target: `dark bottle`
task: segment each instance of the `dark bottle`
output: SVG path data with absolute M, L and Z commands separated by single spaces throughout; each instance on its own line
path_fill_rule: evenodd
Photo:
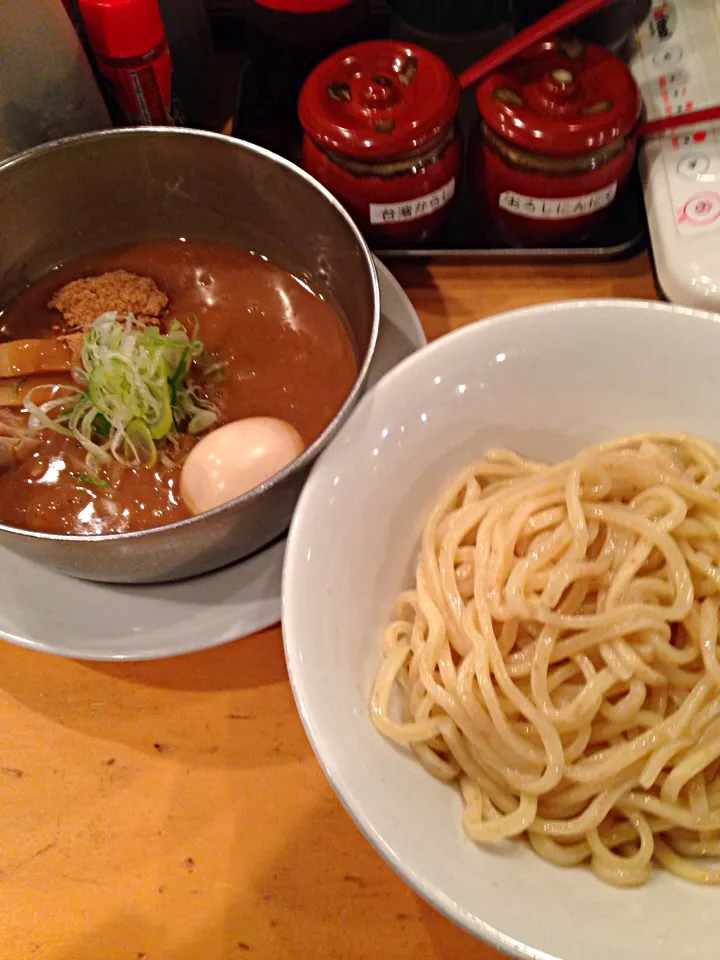
M 511 0 L 388 0 L 390 15 L 390 32 L 394 38 L 425 47 L 443 59 L 455 73 L 459 74 L 510 37 L 512 32 Z M 460 121 L 467 129 L 475 123 L 476 113 L 473 90 L 467 90 L 461 98 Z
M 214 106 L 217 99 L 219 79 L 210 25 L 203 0 L 159 0 L 172 60 L 173 74 L 173 87 L 186 122 L 192 126 L 211 126 L 214 118 Z
M 615 0 L 571 27 L 569 31 L 584 39 L 604 45 L 619 56 L 625 56 L 629 51 L 632 30 L 636 14 L 637 0 Z M 521 30 L 560 5 L 561 0 L 515 0 L 514 6 L 516 30 Z
M 493 29 L 510 18 L 510 0 L 454 0 L 450 2 L 443 0 L 388 0 L 388 7 L 406 23 L 432 34 L 438 33 L 456 35 L 464 33 L 479 33 Z
M 297 102 L 303 83 L 314 67 L 332 53 L 350 44 L 367 39 L 370 29 L 369 0 L 248 0 L 246 8 L 246 41 L 249 63 L 242 80 L 234 126 L 234 134 L 298 162 L 301 156 L 302 133 L 297 114 Z

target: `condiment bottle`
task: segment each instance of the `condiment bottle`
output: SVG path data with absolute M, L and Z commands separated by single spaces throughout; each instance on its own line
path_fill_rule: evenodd
M 604 45 L 619 56 L 630 53 L 632 31 L 635 19 L 637 0 L 615 0 L 572 26 L 573 33 L 583 39 Z M 563 0 L 514 0 L 513 10 L 516 30 L 521 30 L 541 18 L 560 4 Z
M 79 0 L 79 8 L 85 25 L 88 41 L 95 56 L 98 68 L 111 87 L 112 96 L 123 112 L 127 124 L 132 126 L 172 124 L 179 119 L 172 95 L 172 73 L 171 60 L 164 25 L 157 0 Z
M 490 220 L 504 239 L 516 245 L 551 246 L 587 239 L 604 221 L 621 196 L 634 160 L 636 149 L 635 130 L 641 108 L 641 94 L 628 68 L 621 60 L 599 45 L 573 39 L 551 38 L 536 45 L 479 84 L 475 95 L 481 120 L 471 149 L 470 164 L 481 218 Z
M 228 117 L 216 118 L 218 100 L 219 80 L 214 45 L 207 11 L 203 0 L 159 0 L 172 62 L 172 77 L 173 89 L 179 101 L 184 119 L 189 125 L 211 127 L 217 122 L 218 128 Z
M 246 44 L 249 63 L 242 80 L 234 130 L 236 134 L 294 160 L 300 160 L 302 133 L 297 116 L 297 101 L 303 83 L 312 69 L 326 57 L 340 48 L 366 38 L 369 30 L 369 0 L 246 0 Z
M 452 0 L 448 3 L 441 0 L 388 0 L 390 15 L 390 35 L 405 42 L 418 43 L 438 54 L 458 75 L 509 37 L 512 32 L 511 0 Z
M 112 126 L 109 115 L 87 59 L 63 4 L 41 0 L 1 0 L 2 26 L 0 33 L 0 160 L 44 142 Z
M 421 242 L 441 225 L 458 185 L 462 160 L 462 144 L 456 121 L 460 92 L 456 77 L 442 60 L 422 47 L 391 40 L 376 40 L 352 46 L 329 57 L 313 71 L 303 88 L 299 102 L 299 115 L 304 131 L 303 166 L 344 204 L 366 236 L 376 243 Z

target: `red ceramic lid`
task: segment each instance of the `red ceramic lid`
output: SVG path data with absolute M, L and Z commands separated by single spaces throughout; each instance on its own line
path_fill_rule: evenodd
M 476 93 L 478 108 L 483 119 L 494 132 L 521 148 L 553 155 L 574 155 L 592 151 L 628 134 L 637 122 L 641 108 L 641 94 L 632 74 L 623 62 L 600 45 L 562 37 L 542 41 L 481 82 Z
M 457 79 L 446 64 L 434 54 L 419 46 L 391 40 L 380 40 L 357 44 L 332 55 L 316 67 L 306 81 L 299 99 L 299 116 L 305 132 L 322 147 L 343 155 L 361 159 L 384 158 L 416 149 L 433 139 L 454 117 L 458 107 L 460 93 Z

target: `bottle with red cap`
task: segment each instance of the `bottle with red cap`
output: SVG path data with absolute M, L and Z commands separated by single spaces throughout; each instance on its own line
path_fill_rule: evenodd
M 79 0 L 79 8 L 84 22 L 88 40 L 101 73 L 109 85 L 114 99 L 122 111 L 126 123 L 133 126 L 150 125 L 171 125 L 179 120 L 172 96 L 172 66 L 164 25 L 157 0 Z
M 303 83 L 314 67 L 332 53 L 347 45 L 367 38 L 370 30 L 370 0 L 248 0 L 246 8 L 246 44 L 250 63 L 243 78 L 234 131 L 237 135 L 299 162 L 302 148 L 302 132 L 297 115 L 297 102 Z

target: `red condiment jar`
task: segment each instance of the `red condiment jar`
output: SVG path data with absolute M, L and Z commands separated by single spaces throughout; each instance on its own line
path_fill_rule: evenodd
M 601 46 L 567 38 L 552 38 L 541 42 L 480 83 L 475 94 L 481 119 L 470 153 L 470 165 L 481 216 L 490 220 L 506 241 L 519 245 L 554 246 L 586 239 L 601 225 L 620 196 L 632 167 L 636 150 L 635 128 L 641 111 L 641 94 L 626 64 Z
M 460 96 L 458 81 L 444 62 L 420 46 L 382 40 L 356 44 L 328 57 L 309 75 L 299 98 L 299 117 L 304 130 L 303 161 L 306 170 L 326 187 L 342 202 L 367 237 L 377 244 L 424 241 L 442 222 L 458 186 L 462 160 L 462 144 L 455 118 Z

